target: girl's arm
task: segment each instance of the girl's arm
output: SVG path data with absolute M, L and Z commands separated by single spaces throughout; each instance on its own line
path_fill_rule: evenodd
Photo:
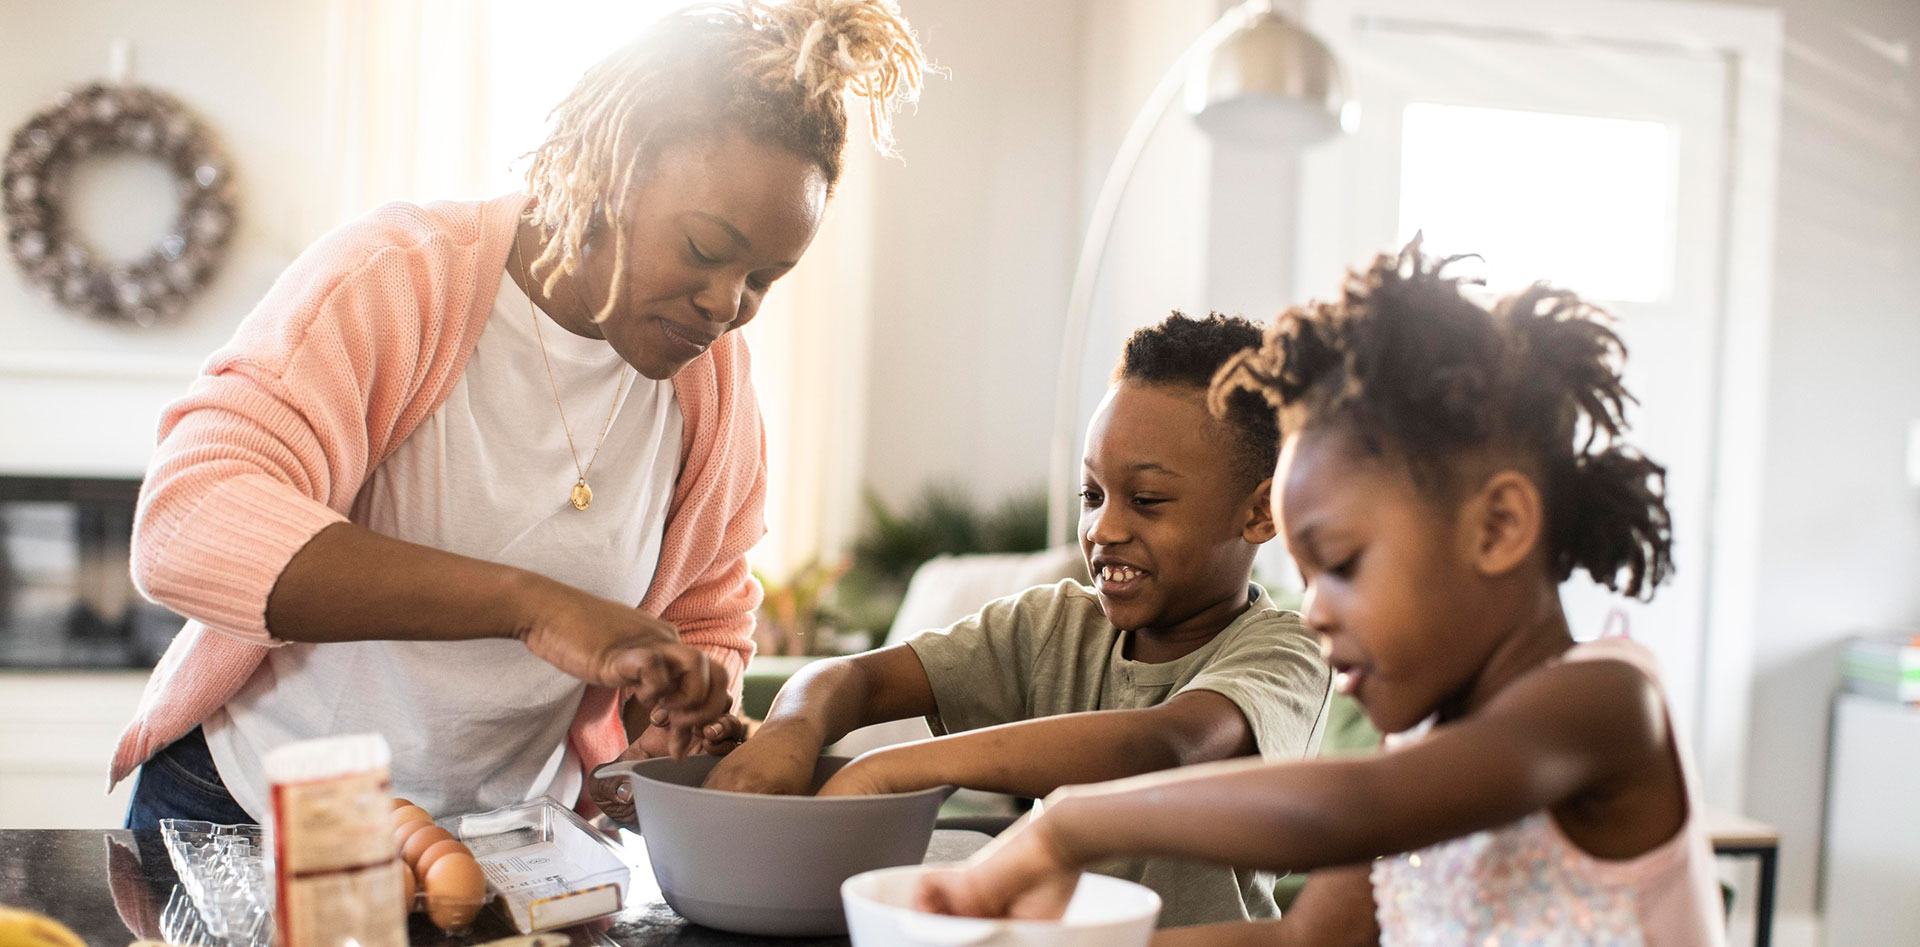
M 1683 792 L 1633 793 L 1653 785 L 1679 786 L 1662 703 L 1655 688 L 1639 671 L 1620 662 L 1594 661 L 1557 666 L 1525 675 L 1472 716 L 1442 727 L 1411 746 L 1363 759 L 1263 765 L 1224 763 L 1063 791 L 1044 807 L 1044 815 L 978 858 L 964 871 L 929 877 L 922 903 L 963 913 L 997 916 L 1031 890 L 1058 889 L 1060 877 L 1100 861 L 1123 856 L 1166 856 L 1279 871 L 1355 864 L 1501 825 L 1581 796 L 1604 803 L 1635 796 L 1647 803 L 1637 812 L 1616 812 L 1617 826 L 1656 843 L 1676 831 L 1687 815 Z
M 1622 663 L 1597 661 L 1558 666 L 1525 676 L 1478 713 L 1446 726 L 1408 747 L 1372 757 L 1151 777 L 1070 795 L 1053 808 L 1045 833 L 1077 867 L 1125 854 L 1189 857 L 1239 866 L 1291 870 L 1357 863 L 1509 823 L 1534 812 L 1559 806 L 1579 794 L 1606 786 L 1657 761 L 1668 748 L 1668 735 L 1658 696 L 1642 673 Z
M 923 666 L 913 650 L 903 643 L 858 655 L 817 661 L 802 669 L 780 689 L 766 719 L 753 736 L 708 776 L 707 787 L 736 791 L 803 795 L 809 789 L 815 762 L 824 746 L 858 728 L 887 721 L 930 715 L 935 712 L 934 694 Z
M 1225 696 L 1211 691 L 1193 691 L 1151 708 L 1066 714 L 1023 721 L 875 750 L 846 767 L 821 790 L 821 795 L 854 795 L 912 791 L 932 786 L 950 785 L 1040 799 L 1065 785 L 1103 781 L 1253 753 L 1253 732 L 1239 708 Z

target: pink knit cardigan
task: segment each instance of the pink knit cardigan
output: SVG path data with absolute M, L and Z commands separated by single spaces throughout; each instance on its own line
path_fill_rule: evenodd
M 486 324 L 526 196 L 512 195 L 483 203 L 391 204 L 324 236 L 290 266 L 179 401 L 167 408 L 136 516 L 132 560 L 135 583 L 149 597 L 191 618 L 157 665 L 111 763 L 110 785 L 191 729 L 240 691 L 276 641 L 264 625 L 267 596 L 290 559 L 322 528 L 345 519 L 368 476 L 449 396 Z M 752 654 L 752 614 L 762 598 L 744 555 L 764 533 L 765 440 L 743 338 L 730 332 L 672 379 L 685 423 L 679 471 L 656 573 L 640 609 L 659 615 L 728 669 L 737 699 L 741 673 Z M 569 733 L 575 753 L 589 767 L 616 757 L 627 745 L 612 689 L 590 686 Z

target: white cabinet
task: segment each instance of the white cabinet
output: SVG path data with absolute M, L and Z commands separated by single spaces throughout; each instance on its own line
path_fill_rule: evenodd
M 118 737 L 137 707 L 147 676 L 146 672 L 34 672 L 0 672 L 0 828 L 118 828 L 123 824 L 134 779 L 127 779 L 111 794 L 105 792 L 109 765 Z
M 1827 947 L 1871 947 L 1920 944 L 1920 709 L 1844 694 L 1836 702 L 1830 767 L 1823 879 Z

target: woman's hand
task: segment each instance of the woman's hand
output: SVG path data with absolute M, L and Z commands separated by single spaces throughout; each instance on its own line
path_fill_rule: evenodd
M 590 777 L 587 782 L 587 793 L 598 808 L 616 822 L 630 826 L 636 823 L 628 777 L 604 779 Z M 734 715 L 729 713 L 701 730 L 695 752 L 723 756 L 733 751 L 745 738 L 748 728 L 746 722 Z M 666 728 L 650 728 L 616 758 L 614 762 L 648 759 L 669 755 L 671 736 Z
M 822 748 L 819 741 L 806 734 L 798 727 L 770 723 L 763 726 L 708 775 L 704 788 L 738 792 L 766 794 L 805 795 L 810 788 L 816 763 Z
M 664 708 L 655 708 L 650 715 L 650 725 L 635 744 L 646 748 L 648 757 L 669 756 L 677 760 L 696 754 L 727 756 L 740 746 L 749 733 L 749 726 L 742 718 L 726 712 L 710 722 L 696 722 L 708 719 L 692 713 L 670 712 Z M 723 682 L 716 693 L 726 697 L 726 707 L 731 705 Z
M 689 733 L 723 716 L 728 706 L 726 673 L 703 653 L 680 642 L 677 630 L 668 621 L 555 582 L 541 582 L 527 600 L 517 636 L 534 654 L 564 672 L 590 684 L 629 688 L 634 699 L 649 710 L 662 707 L 674 712 L 675 722 Z
M 958 868 L 932 872 L 922 877 L 913 903 L 917 910 L 960 916 L 1030 920 L 1055 920 L 1062 917 L 1077 885 L 1079 873 L 1051 842 L 1042 816 L 1028 814 Z

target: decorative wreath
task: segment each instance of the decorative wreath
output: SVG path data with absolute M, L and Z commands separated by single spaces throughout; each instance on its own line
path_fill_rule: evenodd
M 210 280 L 235 223 L 229 189 L 231 166 L 206 128 L 173 97 L 146 87 L 93 83 L 60 94 L 52 107 L 36 114 L 14 133 L 0 172 L 0 209 L 4 210 L 8 247 L 27 278 L 65 307 L 110 321 L 148 326 L 179 311 Z M 150 252 L 132 261 L 104 260 L 68 226 L 62 200 L 73 167 L 91 154 L 126 150 L 156 157 L 174 173 L 181 208 L 171 229 Z

